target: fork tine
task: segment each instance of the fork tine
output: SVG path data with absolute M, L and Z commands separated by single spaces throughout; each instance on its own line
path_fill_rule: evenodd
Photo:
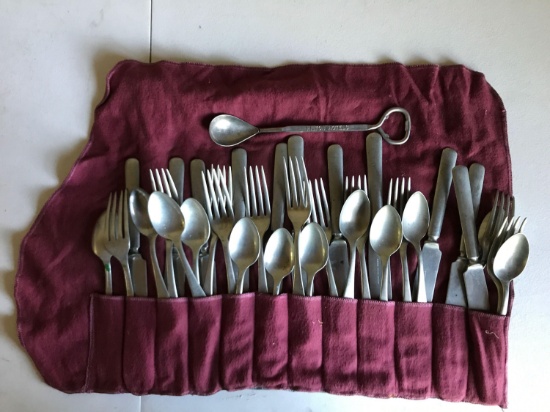
M 124 230 L 124 214 L 125 216 L 124 209 L 124 191 L 121 191 L 119 197 L 118 201 L 118 205 L 116 217 L 117 224 L 116 229 L 116 238 L 118 239 L 123 238 Z
M 302 176 L 300 168 L 300 164 L 298 162 L 298 157 L 294 157 L 294 161 L 295 165 L 294 169 L 295 175 L 295 182 L 297 190 L 297 205 L 305 204 L 304 203 L 304 198 L 303 183 Z
M 263 196 L 265 207 L 266 214 L 271 215 L 271 210 L 269 192 L 266 179 L 265 172 L 263 166 L 261 166 L 261 174 L 262 182 Z
M 287 161 L 283 162 L 284 169 L 285 187 L 285 193 L 286 207 L 289 208 L 291 207 L 291 191 L 289 183 L 289 172 L 287 166 Z
M 226 181 L 228 182 L 228 191 L 231 204 L 233 201 L 233 188 L 232 169 L 230 165 L 228 168 L 228 177 Z
M 250 187 L 251 189 L 250 193 L 251 201 L 251 215 L 253 216 L 257 216 L 258 214 L 257 200 L 256 196 L 255 183 L 254 175 L 252 166 L 250 166 L 249 169 L 249 177 L 248 179 L 250 183 Z
M 251 189 L 248 180 L 246 167 L 245 166 L 243 171 L 244 181 L 244 186 L 245 190 L 244 191 L 245 210 L 245 214 L 246 218 L 251 216 L 250 201 L 250 193 Z
M 327 227 L 331 227 L 331 220 L 327 197 L 326 192 L 324 187 L 324 183 L 322 178 L 320 178 L 320 183 L 321 195 L 323 207 L 323 209 L 326 221 L 326 225 Z
M 310 179 L 308 182 L 308 185 L 310 189 L 310 200 L 312 204 L 311 213 L 310 217 L 311 217 L 312 222 L 316 223 L 320 223 L 319 222 L 317 215 L 316 207 L 315 206 L 316 204 L 313 198 L 313 191 L 311 190 L 312 186 L 312 183 Z
M 155 169 L 155 175 L 158 189 L 160 192 L 165 193 L 164 186 L 158 169 Z
M 256 180 L 257 196 L 257 201 L 258 211 L 261 216 L 264 216 L 265 214 L 263 195 L 262 187 L 261 185 L 259 171 L 257 166 L 255 166 L 255 176 Z
M 178 199 L 178 195 L 179 195 L 177 190 L 173 179 L 169 170 L 168 169 L 164 169 L 165 175 L 168 182 L 168 185 L 170 189 L 170 194 L 169 194 L 177 203 Z
M 522 233 L 525 225 L 526 223 L 527 218 L 523 218 L 522 222 L 521 223 L 518 228 L 516 233 Z
M 289 158 L 289 175 L 290 185 L 292 193 L 292 201 L 291 206 L 295 207 L 298 203 L 298 197 L 295 170 L 294 172 L 293 160 Z
M 207 171 L 207 178 L 208 184 L 211 200 L 212 209 L 213 213 L 213 217 L 216 219 L 220 219 L 220 211 L 218 205 L 218 200 L 214 187 L 213 179 L 216 177 L 212 175 L 214 171 L 212 167 L 211 171 Z
M 319 223 L 322 227 L 326 227 L 325 219 L 324 216 L 324 212 L 321 197 L 319 186 L 319 180 L 315 179 L 315 197 L 317 205 L 317 208 L 319 212 Z M 315 208 L 313 204 L 312 205 L 312 210 L 316 209 Z M 311 187 L 309 189 L 311 192 Z
M 124 199 L 123 204 L 123 237 L 128 238 L 129 238 L 129 208 L 128 191 L 124 189 L 123 194 Z
M 234 218 L 233 206 L 232 201 L 232 195 L 229 191 L 227 184 L 227 181 L 232 182 L 231 169 L 229 168 L 228 176 L 227 176 L 227 180 L 221 180 L 220 184 L 224 197 L 225 202 L 224 209 L 229 217 Z M 225 171 L 225 166 L 224 168 L 224 173 Z
M 348 176 L 345 176 L 344 191 L 344 195 L 346 199 L 348 197 L 350 193 L 349 184 Z
M 157 191 L 156 183 L 155 180 L 152 169 L 149 169 L 150 181 L 151 181 L 152 191 Z
M 391 178 L 389 184 L 388 194 L 387 203 L 388 205 L 392 205 L 392 201 L 393 185 L 393 178 Z
M 213 218 L 212 211 L 212 200 L 211 200 L 209 188 L 206 182 L 205 173 L 204 171 L 201 171 L 202 182 L 203 186 L 204 193 L 205 195 L 206 211 L 210 220 L 214 219 Z
M 107 231 L 106 232 L 109 240 L 114 239 L 114 226 L 112 223 L 114 216 L 112 210 L 113 197 L 113 193 L 110 193 L 109 195 L 107 207 L 107 211 L 106 226 Z

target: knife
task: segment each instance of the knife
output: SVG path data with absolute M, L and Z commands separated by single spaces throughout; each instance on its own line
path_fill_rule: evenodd
M 424 268 L 427 302 L 432 302 L 434 293 L 436 280 L 442 255 L 438 244 L 445 212 L 448 197 L 452 180 L 452 170 L 456 163 L 457 156 L 457 152 L 449 148 L 445 148 L 442 152 L 438 173 L 435 193 L 432 206 L 432 211 L 428 231 L 428 240 L 424 243 L 422 251 L 422 256 Z M 414 291 L 414 296 L 418 295 L 418 276 L 415 276 Z M 469 196 L 471 200 L 470 192 Z
M 218 237 L 212 230 L 210 239 L 207 247 L 203 248 L 200 253 L 200 268 L 201 284 L 206 295 L 210 296 L 216 293 L 216 270 L 215 263 L 216 249 Z M 196 199 L 207 211 L 210 206 L 208 204 L 202 181 L 202 174 L 206 172 L 205 163 L 200 159 L 193 159 L 190 163 L 190 173 L 192 197 Z
M 134 291 L 136 296 L 144 297 L 148 297 L 147 276 L 147 264 L 139 252 L 140 244 L 140 234 L 132 219 L 129 219 L 130 248 L 129 253 L 129 264 L 134 286 Z M 125 163 L 125 178 L 126 188 L 130 193 L 130 191 L 139 187 L 139 161 L 135 158 L 128 158 Z
M 288 159 L 287 144 L 285 143 L 280 143 L 276 145 L 274 159 L 273 183 L 273 187 L 272 191 L 273 195 L 271 218 L 271 231 L 273 232 L 278 229 L 283 227 L 285 219 L 285 192 L 284 165 Z
M 458 205 L 459 215 L 464 238 L 466 255 L 469 261 L 469 265 L 463 275 L 468 308 L 476 310 L 489 311 L 489 302 L 488 291 L 483 267 L 478 261 L 479 257 L 479 253 L 472 196 L 472 192 L 469 179 L 468 170 L 465 166 L 456 166 L 452 172 L 455 191 Z
M 288 138 L 287 142 L 287 146 L 288 156 L 289 160 L 295 157 L 299 159 L 304 157 L 304 141 L 302 137 L 298 135 L 293 135 Z M 301 283 L 293 281 L 293 294 L 305 295 L 304 290 L 304 285 L 307 285 L 307 275 L 305 271 L 302 271 L 302 279 Z M 300 165 L 300 172 L 302 177 L 305 176 L 305 172 Z M 296 259 L 299 259 L 299 256 L 296 256 Z M 302 162 L 297 162 L 300 164 Z
M 231 174 L 233 193 L 233 197 L 232 202 L 235 221 L 236 222 L 245 216 L 245 190 L 247 190 L 244 186 L 247 167 L 247 151 L 241 148 L 238 148 L 231 151 Z M 248 269 L 245 270 L 243 281 L 243 292 L 249 292 L 249 282 Z
M 368 193 L 371 204 L 371 222 L 377 212 L 381 209 L 383 204 L 382 197 L 382 138 L 380 134 L 376 133 L 370 133 L 366 138 L 367 181 L 368 183 Z M 380 283 L 382 272 L 381 262 L 377 254 L 372 248 L 368 241 L 368 273 L 371 296 L 372 299 L 379 299 L 380 295 Z
M 176 201 L 181 206 L 184 196 L 184 175 L 185 167 L 183 159 L 178 157 L 174 157 L 169 160 L 169 171 L 174 183 L 177 192 Z M 177 292 L 180 297 L 185 296 L 185 276 L 184 267 L 175 248 L 172 248 L 172 258 L 171 260 L 175 275 Z
M 344 192 L 343 159 L 343 150 L 341 146 L 337 144 L 332 144 L 327 151 L 328 175 L 332 236 L 332 240 L 329 247 L 329 264 L 331 265 L 334 282 L 329 280 L 330 292 L 330 296 L 342 296 L 346 283 L 346 277 L 349 272 L 349 258 L 346 240 L 343 237 L 339 227 L 339 223 L 340 215 L 343 203 Z M 334 291 L 334 283 L 337 287 Z
M 446 299 L 445 303 L 452 305 L 465 307 L 467 306 L 463 276 L 468 266 L 468 261 L 466 256 L 464 236 L 462 236 L 460 247 L 460 254 L 456 261 L 451 266 Z M 471 190 L 474 214 L 474 218 L 477 218 L 481 195 L 482 191 L 485 172 L 485 168 L 477 163 L 473 163 L 469 169 L 469 178 Z

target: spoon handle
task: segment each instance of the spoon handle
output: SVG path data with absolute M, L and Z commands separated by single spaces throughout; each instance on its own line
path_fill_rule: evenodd
M 501 281 L 501 286 L 502 298 L 500 302 L 498 304 L 498 314 L 503 316 L 507 315 L 509 302 L 510 288 L 510 282 L 507 282 Z
M 368 277 L 368 269 L 366 259 L 366 243 L 364 242 L 358 246 L 358 251 L 360 263 L 361 275 L 361 281 L 362 299 L 371 299 L 371 295 L 369 282 Z
M 299 245 L 300 227 L 294 227 L 294 251 L 295 257 L 293 277 L 293 293 L 298 295 L 305 296 L 304 285 L 303 286 L 302 274 L 299 257 Z
M 242 270 L 239 269 L 237 277 L 237 282 L 236 287 L 235 294 L 243 294 L 244 288 L 244 282 L 246 269 Z
M 327 275 L 329 288 L 329 292 L 330 296 L 337 297 L 339 296 L 338 289 L 337 287 L 334 272 L 330 261 L 326 264 L 325 268 Z
M 268 280 L 266 274 L 264 259 L 264 252 L 261 244 L 259 249 L 258 264 L 258 292 L 263 293 L 268 293 L 269 288 L 268 287 Z
M 153 271 L 154 279 L 158 298 L 168 298 L 170 297 L 163 278 L 160 269 L 156 252 L 156 241 L 157 235 L 152 235 L 154 236 L 149 237 L 149 244 L 150 258 Z
M 230 294 L 234 294 L 236 289 L 236 281 L 233 266 L 233 262 L 230 255 L 229 250 L 228 240 L 226 239 L 221 240 L 224 256 L 226 268 L 227 281 L 228 293 Z
M 349 271 L 345 290 L 343 296 L 345 298 L 355 298 L 355 266 L 357 249 L 354 241 L 353 246 L 350 246 L 350 254 Z
M 420 244 L 416 244 L 412 246 L 414 246 L 417 256 L 418 261 L 417 268 L 418 287 L 417 291 L 416 302 L 420 302 L 425 303 L 428 301 L 427 298 L 426 285 L 424 268 L 423 261 Z
M 121 262 L 122 264 L 123 271 L 126 290 L 126 296 L 131 297 L 135 296 L 134 295 L 134 289 L 132 279 L 130 272 L 129 263 L 127 259 L 125 261 Z
M 280 294 L 281 287 L 282 283 L 282 278 L 278 279 L 274 279 L 273 294 L 273 296 L 276 296 Z
M 388 271 L 389 255 L 388 257 L 384 256 L 380 256 L 380 258 L 382 266 L 382 276 L 380 288 L 380 296 L 379 300 L 384 301 L 388 301 L 388 290 L 389 286 L 388 275 Z
M 400 247 L 399 251 L 401 263 L 402 271 L 403 293 L 403 302 L 412 302 L 412 296 L 411 292 L 409 271 L 408 264 L 407 255 L 408 241 L 403 241 Z
M 193 297 L 202 297 L 206 296 L 205 292 L 201 287 L 196 278 L 192 270 L 188 260 L 183 250 L 181 242 L 174 242 L 174 245 L 184 266 L 186 278 L 190 288 L 191 293 Z

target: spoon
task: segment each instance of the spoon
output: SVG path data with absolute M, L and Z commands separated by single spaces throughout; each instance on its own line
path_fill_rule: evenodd
M 269 238 L 264 251 L 264 261 L 266 270 L 274 279 L 273 294 L 275 296 L 280 294 L 281 285 L 284 278 L 293 270 L 295 261 L 294 244 L 293 238 L 287 229 L 283 228 L 276 229 Z
M 193 297 L 199 297 L 206 296 L 190 266 L 182 247 L 181 236 L 184 230 L 185 222 L 179 205 L 170 197 L 164 193 L 156 191 L 149 196 L 148 207 L 149 218 L 154 229 L 159 235 L 171 241 L 176 249 L 183 264 L 187 281 L 190 287 L 191 293 Z
M 306 296 L 313 296 L 314 288 L 313 282 L 316 273 L 325 267 L 328 261 L 328 241 L 324 231 L 319 224 L 312 222 L 305 226 L 301 233 L 299 240 L 299 257 L 301 266 L 307 276 Z
M 516 277 L 520 275 L 526 266 L 529 254 L 529 244 L 525 235 L 519 233 L 512 236 L 502 244 L 495 256 L 493 263 L 493 271 L 495 275 L 501 283 L 503 291 L 502 300 L 497 312 L 501 315 L 507 315 L 510 288 L 510 284 Z
M 206 213 L 200 202 L 193 198 L 187 198 L 180 207 L 185 224 L 181 237 L 181 242 L 190 248 L 192 253 L 192 268 L 200 285 L 199 262 L 199 256 L 201 248 L 207 243 L 211 232 L 210 224 Z M 205 292 L 212 289 L 212 279 L 206 279 L 204 286 Z M 208 296 L 213 293 L 207 293 Z M 205 284 L 210 282 L 210 285 Z
M 238 221 L 234 226 L 229 237 L 229 252 L 231 259 L 237 267 L 238 274 L 237 277 L 236 294 L 242 294 L 244 289 L 244 282 L 246 270 L 257 261 L 260 251 L 260 236 L 255 224 L 250 218 L 244 217 Z
M 213 118 L 208 129 L 212 140 L 219 145 L 227 147 L 238 145 L 260 133 L 273 133 L 278 132 L 293 133 L 316 132 L 346 132 L 369 131 L 376 130 L 389 144 L 396 145 L 400 145 L 404 143 L 409 139 L 410 133 L 411 122 L 409 113 L 403 108 L 395 107 L 386 111 L 378 122 L 372 125 L 364 124 L 326 125 L 304 126 L 294 126 L 263 128 L 256 127 L 237 117 L 226 114 L 219 115 Z M 404 126 L 405 130 L 404 137 L 399 140 L 391 139 L 389 135 L 382 130 L 382 124 L 394 113 L 400 113 L 404 118 Z
M 382 278 L 380 296 L 380 300 L 384 301 L 388 301 L 388 291 L 389 287 L 387 270 L 390 257 L 398 250 L 401 244 L 403 236 L 401 220 L 399 214 L 394 207 L 390 205 L 386 205 L 379 210 L 373 219 L 370 231 L 370 242 L 373 249 L 380 257 L 382 264 Z
M 364 190 L 356 190 L 347 198 L 341 210 L 339 224 L 341 232 L 344 237 L 348 241 L 350 248 L 349 271 L 343 297 L 350 298 L 354 298 L 355 282 L 355 265 L 357 249 L 357 241 L 367 232 L 370 220 L 370 210 L 371 208 L 369 199 Z
M 136 188 L 130 193 L 129 202 L 130 215 L 134 224 L 140 233 L 147 237 L 149 244 L 150 259 L 153 271 L 154 279 L 158 298 L 169 298 L 170 296 L 160 270 L 156 253 L 156 240 L 158 235 L 153 226 L 149 217 L 147 204 L 148 206 L 149 196 L 147 192 L 140 188 Z
M 411 195 L 404 208 L 402 220 L 402 227 L 403 235 L 408 242 L 414 247 L 418 258 L 418 267 L 417 271 L 418 283 L 418 287 L 416 299 L 417 302 L 427 302 L 427 295 L 424 268 L 420 242 L 426 235 L 430 220 L 430 216 L 428 203 L 425 197 L 421 192 L 417 191 Z

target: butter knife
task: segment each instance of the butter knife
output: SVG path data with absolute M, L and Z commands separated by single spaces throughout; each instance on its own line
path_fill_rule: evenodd
M 285 219 L 285 195 L 284 164 L 286 164 L 288 156 L 287 147 L 287 143 L 278 143 L 275 148 L 273 179 L 273 187 L 272 191 L 273 195 L 271 218 L 271 231 L 273 232 L 278 229 L 283 227 Z
M 461 225 L 465 242 L 465 249 L 469 264 L 463 276 L 468 306 L 470 309 L 488 311 L 489 309 L 489 299 L 487 286 L 483 266 L 478 262 L 479 256 L 479 248 L 477 238 L 473 203 L 472 198 L 472 192 L 469 179 L 468 170 L 465 166 L 456 166 L 452 172 L 453 180 L 459 211 Z
M 134 288 L 134 292 L 136 296 L 144 297 L 148 296 L 147 273 L 147 264 L 139 252 L 140 244 L 140 234 L 132 219 L 129 219 L 130 248 L 128 257 L 129 261 L 130 271 L 132 275 Z M 126 189 L 130 192 L 134 189 L 139 187 L 139 182 L 140 178 L 139 173 L 139 161 L 135 158 L 128 158 L 125 163 L 125 177 Z
M 424 243 L 422 251 L 422 256 L 424 268 L 427 302 L 432 302 L 434 293 L 436 280 L 442 255 L 439 247 L 438 240 L 440 236 L 452 179 L 452 170 L 456 163 L 457 156 L 457 152 L 449 148 L 445 148 L 442 152 L 438 173 L 435 193 L 433 201 L 430 221 L 428 229 L 428 240 Z M 418 276 L 415 276 L 413 297 L 418 295 Z M 470 199 L 472 195 L 469 193 Z
M 377 133 L 370 133 L 366 138 L 367 181 L 368 183 L 368 193 L 371 204 L 371 222 L 377 212 L 381 209 L 383 204 L 382 197 L 382 136 Z M 372 299 L 379 299 L 380 295 L 380 284 L 382 273 L 381 261 L 378 255 L 372 248 L 368 241 L 368 272 L 370 291 Z
M 347 275 L 349 272 L 349 259 L 347 243 L 343 237 L 339 227 L 340 214 L 342 209 L 344 193 L 343 150 L 341 146 L 337 144 L 332 144 L 327 151 L 327 160 L 328 168 L 330 208 L 332 232 L 333 236 L 329 248 L 329 260 L 334 278 L 334 282 L 329 281 L 329 285 L 336 285 L 337 290 L 329 290 L 331 296 L 342 296 L 345 288 Z

